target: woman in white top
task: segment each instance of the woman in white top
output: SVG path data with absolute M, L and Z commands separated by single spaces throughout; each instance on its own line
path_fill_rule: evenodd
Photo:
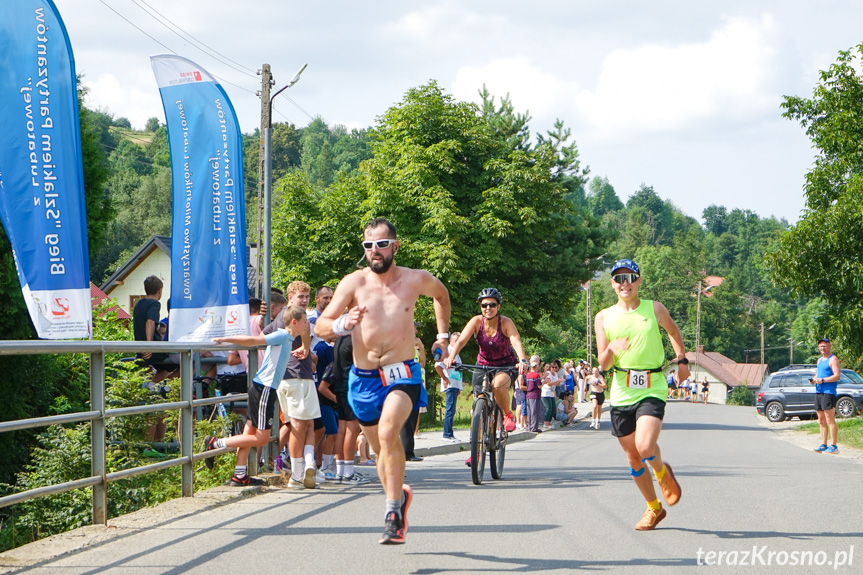
M 562 380 L 557 375 L 556 369 L 552 367 L 550 363 L 543 366 L 543 373 L 541 395 L 541 400 L 545 409 L 543 430 L 548 430 L 552 429 L 551 421 L 553 420 L 556 409 L 556 389 Z

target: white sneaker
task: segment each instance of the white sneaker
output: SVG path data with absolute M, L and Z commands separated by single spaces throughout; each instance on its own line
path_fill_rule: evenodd
M 595 421 L 593 421 L 589 424 L 589 428 L 593 428 L 594 427 Z
M 317 469 L 313 465 L 304 469 L 303 484 L 307 489 L 313 489 L 317 486 L 316 477 Z
M 323 470 L 319 469 L 316 469 L 315 480 L 317 484 L 321 484 L 327 482 L 327 478 Z
M 301 481 L 297 481 L 291 476 L 288 481 L 287 486 L 290 489 L 301 490 L 305 489 L 305 484 Z
M 359 486 L 368 484 L 370 481 L 369 479 L 358 474 L 356 472 L 350 476 L 340 478 L 340 483 L 344 485 L 351 486 Z
M 599 430 L 600 428 L 600 423 L 601 422 L 597 421 L 595 423 L 594 429 Z

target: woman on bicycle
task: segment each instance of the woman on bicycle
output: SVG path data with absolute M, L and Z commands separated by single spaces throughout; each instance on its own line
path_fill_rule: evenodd
M 516 425 L 511 409 L 509 390 L 511 379 L 509 371 L 513 371 L 517 368 L 519 374 L 524 373 L 527 362 L 518 330 L 511 319 L 498 314 L 503 296 L 497 288 L 485 288 L 479 294 L 477 300 L 480 304 L 481 314 L 471 318 L 462 331 L 461 336 L 454 345 L 446 361 L 447 369 L 452 367 L 453 360 L 472 336 L 476 338 L 479 349 L 477 365 L 498 366 L 512 369 L 496 372 L 493 384 L 495 401 L 504 413 L 504 426 L 507 432 L 515 431 Z M 474 396 L 481 390 L 483 377 L 482 372 L 475 372 L 473 376 Z

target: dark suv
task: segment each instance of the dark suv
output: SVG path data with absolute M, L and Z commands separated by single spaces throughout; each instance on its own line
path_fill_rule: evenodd
M 756 403 L 757 411 L 772 422 L 779 422 L 798 415 L 802 419 L 814 418 L 815 385 L 809 381 L 816 373 L 816 366 L 808 364 L 789 365 L 768 376 L 758 392 Z M 852 417 L 863 409 L 863 377 L 849 369 L 842 369 L 837 388 L 836 415 L 841 418 Z

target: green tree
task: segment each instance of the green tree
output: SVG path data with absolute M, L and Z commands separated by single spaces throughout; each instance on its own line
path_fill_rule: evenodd
M 795 294 L 823 299 L 829 321 L 827 330 L 845 351 L 846 356 L 860 358 L 863 353 L 863 261 L 859 250 L 863 237 L 863 118 L 859 115 L 863 101 L 863 78 L 858 71 L 858 64 L 863 48 L 861 44 L 850 50 L 840 52 L 836 62 L 822 72 L 811 98 L 786 96 L 783 105 L 785 118 L 799 122 L 804 128 L 818 154 L 805 182 L 806 207 L 800 220 L 781 237 L 778 249 L 769 254 L 767 260 L 772 277 L 777 284 L 791 289 Z
M 456 101 L 433 83 L 409 90 L 401 103 L 384 112 L 373 132 L 373 157 L 361 163 L 358 174 L 338 180 L 324 192 L 317 191 L 307 178 L 296 175 L 284 180 L 285 199 L 273 222 L 280 238 L 274 238 L 277 274 L 286 280 L 296 274 L 314 284 L 330 282 L 353 269 L 363 253 L 359 245 L 363 224 L 374 216 L 386 216 L 397 226 L 401 241 L 399 264 L 427 269 L 447 283 L 453 303 L 453 326 L 459 326 L 475 313 L 475 296 L 482 287 L 493 285 L 504 291 L 508 312 L 523 332 L 536 334 L 535 323 L 546 313 L 562 314 L 573 308 L 579 285 L 599 267 L 598 257 L 606 251 L 607 236 L 604 228 L 565 197 L 574 182 L 584 183 L 576 149 L 561 125 L 527 149 L 514 148 L 494 105 L 481 109 L 474 104 Z M 419 319 L 433 330 L 431 303 L 423 301 L 418 310 Z
M 146 122 L 144 130 L 148 132 L 153 132 L 157 131 L 160 127 L 161 123 L 157 117 L 150 117 Z
M 591 181 L 589 186 L 588 201 L 589 208 L 595 217 L 601 217 L 609 213 L 619 211 L 624 209 L 624 205 L 618 197 L 613 187 L 606 177 L 595 176 Z

